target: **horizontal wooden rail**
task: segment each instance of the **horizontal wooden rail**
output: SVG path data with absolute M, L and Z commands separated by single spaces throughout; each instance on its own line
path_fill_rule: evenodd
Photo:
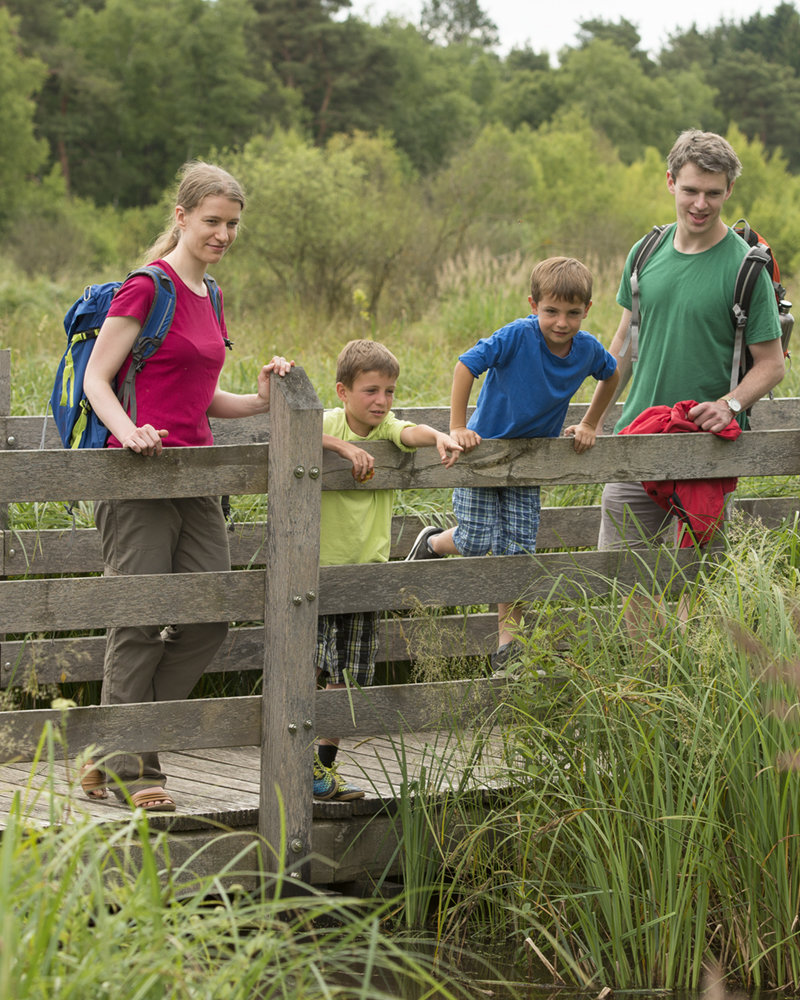
M 46 420 L 41 416 L 0 416 L 0 449 L 34 450 L 41 448 L 44 429 L 44 448 L 57 449 L 61 446 L 52 418 Z M 222 445 L 265 443 L 269 440 L 269 415 L 234 420 L 211 420 L 216 443 Z M 766 398 L 754 404 L 751 420 L 755 430 L 779 429 L 800 426 L 800 400 L 795 397 L 776 398 L 771 400 Z M 394 411 L 398 417 L 420 423 L 426 423 L 446 432 L 449 426 L 449 406 L 432 407 L 396 407 Z M 564 425 L 579 423 L 589 404 L 573 403 L 568 410 Z M 610 434 L 622 413 L 622 404 L 618 403 L 607 415 L 604 428 Z
M 0 534 L 0 576 L 14 577 L 52 575 L 70 575 L 102 572 L 103 567 L 98 534 L 94 528 L 13 530 Z M 596 547 L 601 511 L 599 505 L 577 505 L 563 507 L 543 507 L 537 541 L 537 553 L 555 549 Z M 229 535 L 232 563 L 235 567 L 262 568 L 265 564 L 266 523 L 262 522 L 235 523 Z M 798 497 L 774 497 L 754 498 L 740 497 L 735 500 L 734 508 L 763 521 L 766 527 L 775 528 L 794 517 L 800 506 Z M 404 558 L 420 529 L 431 521 L 414 516 L 393 518 L 391 559 Z M 444 523 L 453 523 L 449 515 L 444 511 L 441 516 Z
M 686 549 L 673 557 L 665 552 L 649 552 L 631 557 L 619 552 L 549 553 L 538 556 L 476 557 L 414 563 L 398 562 L 320 568 L 318 598 L 297 587 L 297 603 L 316 602 L 318 615 L 349 611 L 410 609 L 422 606 L 452 606 L 547 598 L 574 601 L 582 591 L 596 595 L 609 593 L 613 587 L 658 581 L 662 587 L 683 576 L 694 576 L 695 552 Z M 0 581 L 0 632 L 15 633 L 96 629 L 160 622 L 258 621 L 263 615 L 264 569 L 246 572 L 202 573 Z
M 748 432 L 732 443 L 704 433 L 600 437 L 592 450 L 579 456 L 568 439 L 486 440 L 449 470 L 444 468 L 432 447 L 405 454 L 386 441 L 365 445 L 376 458 L 376 474 L 370 482 L 356 487 L 348 463 L 329 452 L 325 454 L 322 469 L 322 489 L 414 489 L 480 486 L 583 484 L 622 480 L 793 475 L 800 473 L 800 429 Z M 209 494 L 249 494 L 266 492 L 268 445 L 239 445 L 204 448 L 166 449 L 159 458 L 148 459 L 120 450 L 19 452 L 0 450 L 0 502 L 93 500 L 100 498 L 139 498 Z
M 28 760 L 46 724 L 65 734 L 64 752 L 71 757 L 89 747 L 136 750 L 157 745 L 163 751 L 250 746 L 261 743 L 262 698 L 257 696 L 75 708 L 34 710 L 0 713 L 0 759 L 7 762 L 16 756 Z M 315 692 L 316 725 L 308 725 L 305 718 L 287 716 L 286 723 L 297 742 L 298 751 L 325 733 L 366 738 L 392 732 L 416 732 L 480 721 L 498 711 L 508 682 L 489 678 L 465 681 L 381 686 Z M 564 683 L 550 679 L 544 689 L 556 692 Z
M 431 615 L 427 614 L 405 617 L 389 616 L 379 626 L 378 663 L 429 658 L 433 649 L 442 657 L 487 655 L 496 647 L 497 617 L 494 613 Z M 0 641 L 0 687 L 42 685 L 94 681 L 102 678 L 105 638 L 103 634 L 60 638 L 28 638 L 16 641 Z M 262 670 L 264 654 L 264 629 L 260 626 L 243 626 L 232 629 L 215 659 L 207 669 L 207 673 L 237 673 Z

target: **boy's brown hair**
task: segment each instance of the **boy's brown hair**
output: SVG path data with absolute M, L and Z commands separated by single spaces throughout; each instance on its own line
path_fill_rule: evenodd
M 565 257 L 552 257 L 538 263 L 532 270 L 530 282 L 532 300 L 538 303 L 544 295 L 569 302 L 580 302 L 587 306 L 591 303 L 593 280 L 592 274 L 586 266 L 576 259 Z
M 354 381 L 361 373 L 369 371 L 376 371 L 393 378 L 398 378 L 400 370 L 399 363 L 394 355 L 384 345 L 368 339 L 350 340 L 342 350 L 337 359 L 336 381 L 351 389 Z

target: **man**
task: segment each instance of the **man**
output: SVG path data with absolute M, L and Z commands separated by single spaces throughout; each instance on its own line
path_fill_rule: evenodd
M 785 374 L 780 325 L 774 293 L 767 272 L 761 274 L 753 295 L 745 336 L 754 364 L 731 393 L 730 382 L 735 331 L 730 312 L 735 278 L 748 246 L 722 221 L 721 212 L 741 171 L 741 164 L 729 142 L 714 133 L 689 130 L 680 135 L 668 156 L 667 185 L 675 200 L 676 223 L 651 256 L 639 277 L 640 322 L 637 363 L 632 363 L 628 332 L 632 314 L 631 271 L 636 246 L 629 253 L 617 297 L 624 313 L 609 350 L 618 360 L 623 383 L 633 367 L 629 391 L 616 431 L 629 424 L 646 408 L 690 399 L 698 401 L 688 414 L 701 430 L 719 432 L 779 382 Z M 600 549 L 642 548 L 675 532 L 675 520 L 646 493 L 641 483 L 608 483 L 603 492 Z

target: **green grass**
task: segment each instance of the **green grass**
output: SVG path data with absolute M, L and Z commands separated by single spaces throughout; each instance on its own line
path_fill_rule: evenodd
M 800 824 L 800 776 L 794 755 L 800 750 L 800 725 L 796 708 L 800 679 L 797 536 L 795 530 L 772 532 L 735 523 L 729 551 L 705 582 L 683 588 L 690 616 L 684 628 L 670 611 L 643 648 L 627 639 L 614 605 L 584 607 L 555 666 L 547 666 L 547 654 L 532 640 L 514 695 L 517 722 L 508 731 L 506 790 L 493 811 L 469 819 L 455 796 L 448 801 L 449 814 L 458 816 L 457 834 L 436 858 L 415 848 L 420 874 L 413 879 L 439 890 L 434 918 L 437 937 L 453 947 L 464 941 L 514 942 L 520 965 L 540 956 L 534 975 L 588 989 L 699 989 L 706 960 L 716 959 L 727 976 L 746 987 L 795 991 L 800 985 L 800 955 L 796 947 L 800 870 L 796 862 Z M 534 672 L 541 665 L 565 679 L 561 697 L 544 694 Z M 412 841 L 428 818 L 401 813 Z M 435 785 L 437 772 L 431 761 L 425 779 Z M 446 754 L 440 754 L 442 774 L 448 771 Z

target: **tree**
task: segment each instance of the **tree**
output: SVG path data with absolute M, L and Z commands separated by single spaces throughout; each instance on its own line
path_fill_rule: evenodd
M 589 46 L 594 40 L 603 40 L 611 42 L 639 61 L 643 68 L 647 70 L 653 69 L 654 65 L 646 53 L 640 47 L 641 37 L 636 26 L 622 16 L 617 22 L 597 18 L 584 20 L 579 23 L 578 40 L 582 48 Z
M 46 143 L 36 137 L 34 125 L 35 106 L 33 97 L 45 77 L 45 67 L 39 60 L 21 55 L 16 28 L 17 22 L 4 7 L 0 7 L 0 90 L 4 98 L 0 102 L 0 133 L 3 137 L 3 154 L 0 158 L 0 219 L 7 219 L 20 200 L 20 193 L 26 182 L 40 167 L 47 155 Z
M 731 121 L 735 122 L 749 139 L 760 139 L 769 149 L 783 149 L 793 170 L 800 169 L 800 80 L 789 67 L 763 61 L 763 57 L 751 51 L 727 54 L 707 73 L 718 92 L 717 103 Z
M 460 44 L 468 42 L 476 44 L 484 48 L 492 48 L 500 42 L 497 26 L 488 16 L 476 0 L 425 0 L 422 6 L 420 22 L 420 29 L 427 38 L 441 45 Z
M 413 178 L 406 163 L 386 137 L 338 136 L 324 147 L 314 146 L 296 132 L 277 132 L 268 140 L 260 136 L 250 141 L 241 152 L 226 162 L 236 175 L 241 177 L 249 192 L 248 237 L 236 254 L 236 266 L 250 268 L 251 280 L 245 283 L 263 297 L 263 272 L 265 264 L 284 293 L 327 312 L 351 307 L 354 288 L 365 286 L 369 309 L 375 310 L 386 279 L 410 245 L 416 214 Z
M 171 183 L 180 164 L 189 158 L 208 156 L 213 149 L 236 142 L 264 123 L 264 102 L 270 95 L 280 104 L 276 85 L 272 93 L 252 73 L 245 41 L 250 25 L 251 12 L 247 0 L 142 0 L 134 6 L 124 0 L 109 0 L 99 11 L 83 5 L 61 23 L 58 45 L 54 47 L 46 100 L 41 111 L 42 129 L 49 139 L 53 158 L 59 162 L 70 192 L 105 203 L 127 206 L 150 203 Z
M 689 71 L 674 83 L 669 77 L 652 77 L 646 73 L 639 62 L 631 59 L 617 44 L 603 40 L 595 40 L 583 48 L 568 52 L 555 78 L 562 107 L 574 107 L 580 110 L 595 128 L 603 132 L 617 149 L 623 161 L 629 163 L 641 155 L 647 146 L 668 150 L 676 133 L 693 123 L 700 124 L 714 114 L 714 93 L 698 73 Z
M 297 107 L 302 108 L 303 122 L 318 143 L 322 143 L 336 131 L 373 127 L 383 105 L 390 100 L 395 77 L 391 51 L 382 32 L 356 18 L 336 19 L 350 4 L 349 0 L 250 0 L 257 17 L 249 44 L 255 60 L 275 73 L 284 87 L 292 93 Z

